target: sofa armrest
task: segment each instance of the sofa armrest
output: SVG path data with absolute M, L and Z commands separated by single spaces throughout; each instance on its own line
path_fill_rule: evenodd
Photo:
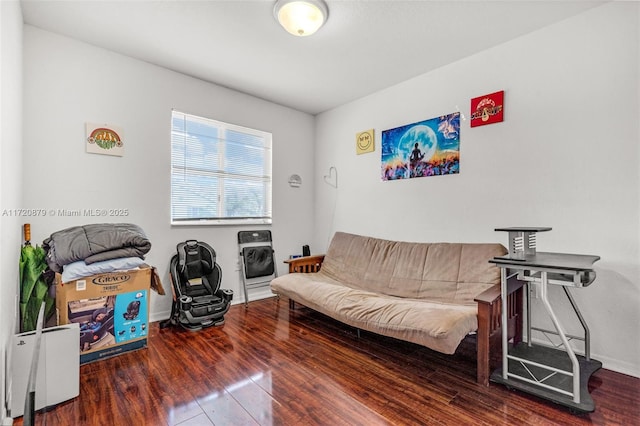
M 320 269 L 325 256 L 324 253 L 320 255 L 316 255 L 284 260 L 284 263 L 289 265 L 289 273 L 309 273 L 318 272 Z
M 475 301 L 480 304 L 493 304 L 501 300 L 501 285 L 497 284 L 486 290 L 477 296 L 474 300 Z M 507 280 L 507 294 L 509 295 L 515 292 L 523 286 L 524 282 L 516 279 L 514 277 Z
M 474 299 L 478 304 L 477 358 L 477 382 L 488 387 L 491 364 L 491 357 L 501 353 L 501 345 L 502 315 L 501 284 L 496 284 L 479 295 Z M 514 344 L 522 339 L 522 326 L 523 316 L 522 295 L 524 283 L 513 276 L 507 279 L 507 316 L 508 324 L 506 324 L 508 336 L 514 339 Z

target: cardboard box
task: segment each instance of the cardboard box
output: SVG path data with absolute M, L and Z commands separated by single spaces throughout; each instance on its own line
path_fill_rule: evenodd
M 58 324 L 78 323 L 80 328 L 80 365 L 126 352 L 147 347 L 150 287 L 152 272 L 152 267 L 145 267 L 140 269 L 100 274 L 86 277 L 66 283 L 62 282 L 60 274 L 56 274 L 56 303 Z

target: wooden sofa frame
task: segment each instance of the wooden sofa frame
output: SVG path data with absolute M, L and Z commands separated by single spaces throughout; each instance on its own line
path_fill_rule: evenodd
M 474 299 L 478 304 L 478 328 L 476 336 L 477 364 L 477 383 L 488 386 L 492 367 L 497 366 L 501 358 L 502 348 L 502 340 L 501 315 L 502 311 L 501 294 L 501 285 L 497 284 L 479 295 Z M 514 345 L 522 341 L 523 311 L 523 282 L 518 280 L 514 277 L 508 278 L 507 315 L 508 322 L 507 327 L 509 340 L 513 340 Z M 289 266 L 289 273 L 312 273 L 319 272 L 325 255 L 315 255 L 291 259 L 283 261 Z M 290 298 L 289 307 L 294 308 L 295 302 Z

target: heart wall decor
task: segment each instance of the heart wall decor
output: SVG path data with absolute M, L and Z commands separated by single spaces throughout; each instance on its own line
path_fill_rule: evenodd
M 329 169 L 329 173 L 328 175 L 324 175 L 324 181 L 335 188 L 338 188 L 338 176 L 336 167 L 332 166 Z

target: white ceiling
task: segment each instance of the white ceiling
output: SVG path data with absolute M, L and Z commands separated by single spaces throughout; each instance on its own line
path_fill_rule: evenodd
M 316 114 L 385 88 L 579 13 L 605 2 L 568 0 L 536 1 L 513 0 L 493 1 L 478 0 L 470 1 L 328 0 L 329 20 L 315 35 L 299 38 L 286 33 L 273 18 L 274 0 L 234 0 L 228 1 L 152 0 L 21 0 L 25 23 L 185 74 L 312 114 Z

